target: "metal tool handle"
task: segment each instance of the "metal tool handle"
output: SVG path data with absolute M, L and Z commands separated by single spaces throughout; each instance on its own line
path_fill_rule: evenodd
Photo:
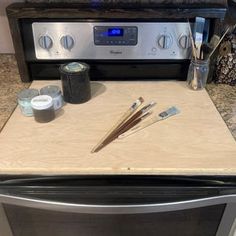
M 137 214 L 150 213 L 165 212 L 181 210 L 208 206 L 221 204 L 232 203 L 236 203 L 236 195 L 225 195 L 199 199 L 182 201 L 165 203 L 142 204 L 138 204 L 116 205 L 107 205 L 85 204 L 78 204 L 61 202 L 38 199 L 28 198 L 17 196 L 4 194 L 0 194 L 0 203 L 33 208 L 47 210 L 64 212 L 73 213 L 101 214 Z

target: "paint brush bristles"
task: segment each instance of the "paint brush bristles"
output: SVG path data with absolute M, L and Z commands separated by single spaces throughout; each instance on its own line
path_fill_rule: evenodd
M 179 109 L 173 106 L 165 111 L 164 111 L 153 117 L 145 122 L 143 122 L 137 125 L 130 129 L 126 132 L 122 133 L 118 138 L 124 138 L 143 129 L 159 121 L 166 119 L 179 113 L 180 113 Z
M 139 97 L 130 107 L 121 117 L 117 122 L 105 135 L 92 150 L 91 153 L 96 152 L 96 151 L 109 136 L 110 135 L 126 121 L 141 105 L 144 101 L 145 100 L 141 97 Z

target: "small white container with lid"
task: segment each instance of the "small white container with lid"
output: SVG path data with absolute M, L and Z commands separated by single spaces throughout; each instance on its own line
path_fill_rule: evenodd
M 55 117 L 54 105 L 52 97 L 51 97 L 47 95 L 41 95 L 34 97 L 31 101 L 31 106 L 33 110 L 34 117 L 37 122 L 44 123 L 52 121 Z

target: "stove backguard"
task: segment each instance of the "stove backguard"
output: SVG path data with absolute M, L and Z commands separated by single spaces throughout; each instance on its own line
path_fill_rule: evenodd
M 36 79 L 59 79 L 58 68 L 60 64 L 72 61 L 80 61 L 88 63 L 91 68 L 91 80 L 130 80 L 177 79 L 185 80 L 191 55 L 191 51 L 188 28 L 188 19 L 191 23 L 196 16 L 206 17 L 205 41 L 217 30 L 220 30 L 219 23 L 225 14 L 227 5 L 224 1 L 206 1 L 206 5 L 191 1 L 183 1 L 179 8 L 174 8 L 174 0 L 172 5 L 163 1 L 153 1 L 148 6 L 148 1 L 135 1 L 137 7 L 132 9 L 130 4 L 123 8 L 117 8 L 117 1 L 99 1 L 99 6 L 92 6 L 90 1 L 74 1 L 70 4 L 66 4 L 64 0 L 56 4 L 50 1 L 52 3 L 14 3 L 8 7 L 7 11 L 21 79 L 26 82 Z M 146 7 L 140 9 L 141 5 Z M 108 9 L 108 5 L 113 7 Z

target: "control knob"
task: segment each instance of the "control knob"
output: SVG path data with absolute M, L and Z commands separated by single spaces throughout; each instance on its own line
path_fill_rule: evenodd
M 162 35 L 158 38 L 158 43 L 159 47 L 161 47 L 163 49 L 167 49 L 171 47 L 172 43 L 172 37 L 170 35 L 164 34 Z
M 40 47 L 44 49 L 48 50 L 52 47 L 53 43 L 53 42 L 50 36 L 46 35 L 44 35 L 40 37 L 38 42 L 39 42 Z
M 74 44 L 74 40 L 70 35 L 67 35 L 63 36 L 60 40 L 61 44 L 63 47 L 64 48 L 68 50 L 71 50 L 73 48 Z
M 179 39 L 179 46 L 183 49 L 188 49 L 191 45 L 190 39 L 189 36 L 185 35 L 182 35 Z

